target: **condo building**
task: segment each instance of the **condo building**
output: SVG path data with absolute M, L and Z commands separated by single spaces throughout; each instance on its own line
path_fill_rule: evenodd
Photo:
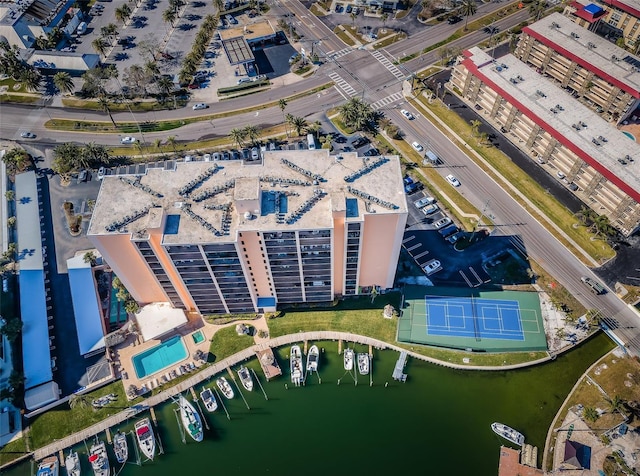
M 640 146 L 593 111 L 576 100 L 571 94 L 511 55 L 507 55 L 496 60 L 475 46 L 464 53 L 466 58 L 453 69 L 450 86 L 475 108 L 483 111 L 487 119 L 518 147 L 535 158 L 538 164 L 561 181 L 586 204 L 599 214 L 607 216 L 612 224 L 625 235 L 631 235 L 640 225 Z
M 579 25 L 597 33 L 606 38 L 615 41 L 621 37 L 625 46 L 636 53 L 638 49 L 640 34 L 640 2 L 636 0 L 612 0 L 585 2 L 574 0 L 565 7 L 564 14 Z
M 600 114 L 608 121 L 621 122 L 628 118 L 640 104 L 640 59 L 592 32 L 580 27 L 566 17 L 557 12 L 529 26 L 525 27 L 514 54 L 520 60 L 536 68 L 538 72 L 556 81 L 558 85 L 569 92 L 581 102 Z
M 354 153 L 331 156 L 328 150 L 264 152 L 263 160 L 177 163 L 169 168 L 151 168 L 140 176 L 108 176 L 103 179 L 87 235 L 138 303 L 170 302 L 173 306 L 205 314 L 220 314 L 269 311 L 282 303 L 327 302 L 338 296 L 356 295 L 374 286 L 392 288 L 407 214 L 399 157 L 359 157 Z

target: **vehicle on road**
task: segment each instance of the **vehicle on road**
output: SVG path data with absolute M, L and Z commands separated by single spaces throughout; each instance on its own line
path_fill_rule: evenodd
M 446 180 L 453 186 L 456 187 L 460 186 L 460 182 L 459 181 L 454 175 L 450 174 L 446 176 Z
M 429 160 L 432 164 L 437 164 L 441 163 L 441 162 L 438 156 L 433 152 L 429 150 L 428 149 L 425 153 L 425 159 Z
M 20 137 L 23 138 L 32 139 L 36 137 L 36 135 L 29 131 L 25 131 L 20 134 Z
M 411 145 L 416 151 L 421 152 L 425 149 L 424 148 L 421 144 L 416 141 L 413 141 Z
M 209 106 L 205 103 L 197 103 L 192 106 L 193 111 L 194 110 L 201 110 L 209 108 L 207 107 Z
M 121 138 L 121 143 L 124 144 L 133 144 L 137 142 L 137 139 L 134 137 L 130 136 L 126 136 Z
M 422 266 L 423 270 L 427 276 L 430 275 L 439 270 L 442 269 L 440 261 L 435 259 L 432 259 L 424 265 Z
M 434 225 L 435 229 L 438 230 L 452 223 L 451 219 L 448 217 L 444 217 L 435 222 Z
M 404 109 L 403 109 L 400 111 L 403 116 L 409 120 L 413 120 L 415 118 L 412 113 Z
M 603 285 L 597 281 L 587 276 L 583 276 L 579 279 L 590 288 L 593 293 L 599 295 L 599 294 L 603 294 L 605 293 L 605 289 Z

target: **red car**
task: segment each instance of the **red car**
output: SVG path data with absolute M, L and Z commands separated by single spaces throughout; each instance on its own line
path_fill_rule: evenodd
M 199 84 L 195 83 L 192 83 L 187 86 L 189 90 L 190 89 L 198 89 L 200 87 Z

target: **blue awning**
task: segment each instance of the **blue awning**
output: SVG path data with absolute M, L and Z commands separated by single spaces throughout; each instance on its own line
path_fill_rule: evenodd
M 82 255 L 67 260 L 68 272 L 76 329 L 79 345 L 80 354 L 83 355 L 105 347 L 101 313 L 98 305 L 99 299 L 94 285 L 94 281 L 90 265 L 84 262 Z
M 21 314 L 23 324 L 22 335 L 23 361 L 25 381 L 25 388 L 29 389 L 52 380 L 51 358 L 50 349 L 44 280 L 44 270 L 22 270 L 19 275 L 20 298 Z

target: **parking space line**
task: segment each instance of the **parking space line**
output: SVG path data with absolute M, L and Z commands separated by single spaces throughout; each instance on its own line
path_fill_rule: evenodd
M 462 270 L 459 270 L 460 275 L 461 275 L 469 287 L 474 287 L 465 274 Z
M 473 274 L 480 284 L 482 283 L 482 280 L 477 273 L 473 267 L 469 267 L 470 272 Z
M 411 235 L 410 237 L 404 239 L 402 243 L 403 244 L 404 244 L 416 238 L 416 236 L 415 235 Z
M 430 253 L 429 252 L 428 250 L 414 256 L 414 259 L 417 260 L 422 257 Z
M 420 248 L 422 245 L 422 243 L 419 243 L 415 245 L 410 248 L 406 248 L 408 252 L 410 252 L 415 249 Z

